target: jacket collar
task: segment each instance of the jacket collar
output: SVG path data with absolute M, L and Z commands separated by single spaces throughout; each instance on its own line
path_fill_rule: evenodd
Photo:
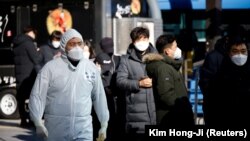
M 139 61 L 137 62 L 142 62 L 142 60 L 139 56 L 138 53 L 139 55 L 139 51 L 136 50 L 134 45 L 132 44 L 134 43 L 131 43 L 128 48 L 127 53 L 131 59 L 132 58 L 134 60 Z M 145 55 L 149 53 L 156 53 L 157 52 L 155 48 L 153 47 L 151 43 L 150 44 L 145 53 Z
M 80 62 L 81 62 L 85 59 L 84 58 L 80 60 L 77 66 L 74 66 L 69 60 L 66 54 L 67 53 L 65 53 L 61 55 L 61 57 L 66 64 L 68 64 L 68 67 L 72 70 L 74 71 L 78 69 L 76 68 L 79 68 Z
M 142 58 L 143 62 L 148 63 L 156 61 L 161 61 L 172 66 L 177 70 L 179 70 L 182 64 L 182 60 L 175 60 L 164 54 L 152 53 L 148 53 L 150 54 L 146 54 L 143 58 L 143 60 Z

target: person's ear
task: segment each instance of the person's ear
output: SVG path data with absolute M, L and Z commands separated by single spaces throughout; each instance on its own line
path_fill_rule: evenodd
M 165 48 L 164 50 L 164 54 L 169 55 L 170 51 L 169 53 L 169 48 Z

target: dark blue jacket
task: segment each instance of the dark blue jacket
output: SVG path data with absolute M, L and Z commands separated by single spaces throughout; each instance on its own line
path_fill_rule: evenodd
M 59 48 L 54 48 L 50 41 L 48 43 L 40 47 L 40 50 L 42 58 L 41 67 L 45 65 L 48 61 L 52 60 L 55 55 L 59 52 L 61 52 L 61 49 Z

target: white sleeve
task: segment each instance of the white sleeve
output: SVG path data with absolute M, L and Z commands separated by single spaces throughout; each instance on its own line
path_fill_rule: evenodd
M 35 123 L 39 122 L 43 119 L 42 118 L 44 111 L 46 103 L 47 91 L 48 91 L 49 83 L 49 75 L 47 67 L 44 67 L 38 74 L 36 78 L 35 82 L 33 86 L 29 100 L 29 111 L 31 120 Z
M 100 122 L 101 123 L 108 122 L 109 120 L 109 111 L 107 105 L 106 95 L 104 89 L 100 74 L 99 75 L 98 70 L 96 70 L 96 76 L 95 81 L 92 92 L 92 99 L 95 111 L 97 115 Z

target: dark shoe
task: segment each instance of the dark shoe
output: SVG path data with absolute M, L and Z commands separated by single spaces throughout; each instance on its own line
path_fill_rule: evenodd
M 28 128 L 29 125 L 27 121 L 25 120 L 21 120 L 20 127 L 24 128 Z
M 33 122 L 31 121 L 27 122 L 29 121 L 23 120 L 22 119 L 20 126 L 20 127 L 24 128 L 28 128 L 35 127 Z
M 28 123 L 29 127 L 35 127 L 34 123 L 33 123 L 30 119 Z

